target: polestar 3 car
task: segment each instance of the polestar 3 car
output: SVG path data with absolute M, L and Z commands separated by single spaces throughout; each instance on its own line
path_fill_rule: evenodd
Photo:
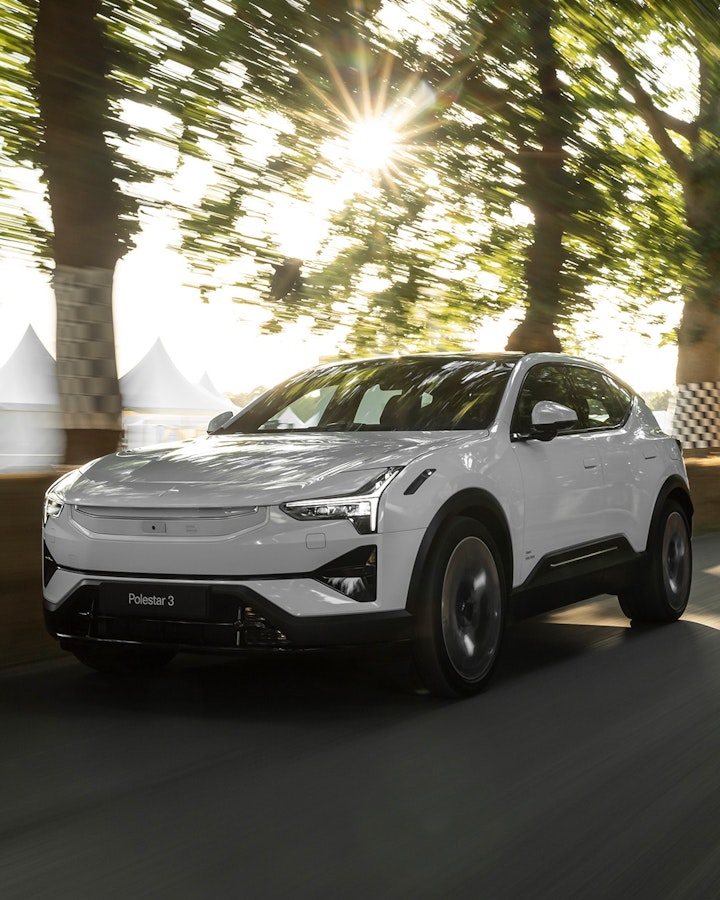
M 92 668 L 126 672 L 159 668 L 180 651 L 231 653 L 396 641 L 409 643 L 417 672 L 429 692 L 446 696 L 470 695 L 484 687 L 496 667 L 506 623 L 604 593 L 617 594 L 622 612 L 635 621 L 669 622 L 683 614 L 690 593 L 692 504 L 679 442 L 662 432 L 642 398 L 598 364 L 559 354 L 466 353 L 368 359 L 318 366 L 271 389 L 238 413 L 221 413 L 201 439 L 116 452 L 65 474 L 47 492 L 44 504 L 43 551 L 44 610 L 47 627 L 66 649 Z

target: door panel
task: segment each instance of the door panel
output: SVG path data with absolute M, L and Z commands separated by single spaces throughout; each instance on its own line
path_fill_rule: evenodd
M 603 478 L 603 462 L 597 434 L 581 430 L 587 423 L 587 409 L 573 389 L 568 365 L 555 363 L 534 365 L 527 373 L 519 392 L 511 428 L 513 441 L 512 445 L 523 480 L 525 507 L 522 557 L 518 562 L 516 584 L 525 580 L 535 567 L 546 555 L 589 542 L 603 539 L 607 533 L 605 486 Z M 538 440 L 533 434 L 531 420 L 532 410 L 539 401 L 552 401 L 573 409 L 578 417 L 578 427 L 570 433 L 561 433 L 549 441 Z
M 581 425 L 595 435 L 598 451 L 602 459 L 603 477 L 606 487 L 607 533 L 611 535 L 624 535 L 636 551 L 644 548 L 654 497 L 647 489 L 657 483 L 662 465 L 658 455 L 658 442 L 646 438 L 632 415 L 632 397 L 626 388 L 618 383 L 607 374 L 584 366 L 576 365 L 568 368 L 568 375 L 577 399 Z
M 516 441 L 512 445 L 523 480 L 525 507 L 523 542 L 523 554 L 516 567 L 516 584 L 522 583 L 544 556 L 574 546 L 601 539 L 606 536 L 606 504 L 602 465 L 595 438 L 580 434 L 560 435 L 549 442 L 534 440 Z

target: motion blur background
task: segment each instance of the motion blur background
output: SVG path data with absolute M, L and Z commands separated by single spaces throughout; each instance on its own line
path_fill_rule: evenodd
M 563 349 L 600 359 L 648 397 L 690 452 L 716 447 L 720 352 L 718 306 L 718 124 L 712 104 L 720 78 L 718 16 L 707 4 L 581 3 L 541 0 L 525 3 L 371 0 L 363 3 L 269 0 L 261 3 L 100 0 L 11 0 L 3 5 L 0 39 L 0 227 L 0 366 L 13 358 L 30 326 L 56 361 L 59 453 L 69 465 L 116 446 L 137 412 L 117 381 L 162 346 L 182 378 L 240 406 L 260 389 L 322 358 L 431 349 Z M 165 416 L 163 437 L 183 436 L 198 410 L 188 405 Z M 0 411 L 19 403 L 6 372 Z

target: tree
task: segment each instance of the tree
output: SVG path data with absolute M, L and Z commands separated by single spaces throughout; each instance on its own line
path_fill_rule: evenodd
M 100 0 L 67 3 L 62 0 L 42 0 L 38 7 L 34 34 L 35 68 L 42 138 L 41 157 L 53 220 L 54 287 L 57 312 L 57 368 L 58 388 L 66 435 L 65 461 L 73 464 L 116 449 L 121 430 L 121 405 L 116 368 L 112 305 L 113 271 L 127 243 L 121 231 L 122 202 L 116 180 L 117 166 L 104 135 L 108 129 L 111 57 L 99 16 Z
M 698 2 L 679 5 L 660 2 L 649 7 L 641 3 L 623 3 L 626 19 L 632 16 L 637 25 L 631 32 L 615 22 L 611 34 L 618 35 L 617 40 L 607 40 L 607 18 L 602 15 L 602 37 L 598 39 L 598 50 L 616 72 L 618 90 L 631 97 L 634 114 L 643 122 L 677 184 L 683 209 L 685 232 L 679 242 L 685 251 L 685 267 L 682 281 L 685 303 L 678 335 L 677 398 L 674 427 L 688 446 L 720 446 L 720 426 L 709 411 L 720 396 L 720 111 L 717 101 L 720 85 L 720 7 L 717 2 Z M 662 51 L 682 50 L 686 61 L 696 60 L 696 115 L 683 118 L 670 114 L 667 107 L 673 96 L 662 83 L 662 69 L 657 60 Z
M 528 38 L 539 95 L 536 107 L 536 131 L 532 145 L 522 141 L 519 157 L 524 183 L 524 198 L 533 216 L 533 243 L 527 250 L 525 274 L 527 286 L 527 311 L 524 319 L 508 338 L 507 349 L 560 351 L 561 346 L 555 331 L 558 314 L 563 310 L 561 281 L 566 255 L 562 240 L 576 203 L 565 164 L 570 133 L 575 115 L 568 95 L 563 89 L 558 76 L 559 57 L 552 29 L 553 0 L 534 0 L 526 6 Z
M 57 309 L 103 314 L 104 338 L 75 318 L 57 348 L 76 379 L 63 393 L 69 425 L 78 409 L 77 384 L 87 393 L 92 413 L 105 415 L 107 444 L 116 438 L 118 407 L 102 410 L 101 359 L 115 359 L 109 336 L 113 268 L 138 228 L 138 211 L 154 203 L 152 183 L 197 160 L 205 187 L 196 198 L 178 198 L 174 208 L 183 230 L 182 248 L 195 267 L 198 284 L 209 297 L 217 268 L 243 256 L 242 288 L 276 312 L 270 328 L 309 313 L 320 330 L 342 323 L 348 328 L 347 348 L 362 352 L 394 347 L 463 346 L 484 316 L 521 303 L 526 317 L 510 340 L 515 347 L 552 349 L 593 300 L 592 286 L 614 286 L 640 307 L 648 288 L 667 294 L 677 282 L 683 246 L 700 255 L 667 212 L 677 206 L 652 129 L 639 138 L 628 125 L 628 106 L 592 59 L 599 12 L 595 2 L 488 0 L 431 7 L 426 20 L 443 24 L 429 40 L 427 22 L 412 31 L 412 10 L 406 7 L 403 28 L 387 26 L 379 3 L 267 0 L 253 4 L 114 0 L 13 0 L 14 27 L 0 37 L 0 79 L 19 86 L 10 101 L 11 120 L 0 120 L 3 149 L 12 159 L 36 161 L 39 146 L 53 209 Z M 339 164 L 331 157 L 357 119 L 384 114 L 404 136 L 393 165 L 379 171 L 336 212 L 331 233 L 315 260 L 306 260 L 288 292 L 271 283 L 271 268 L 287 265 L 271 234 L 257 227 L 278 192 L 302 193 L 310 175 L 336 180 Z M 21 66 L 22 44 L 36 21 L 37 88 L 44 129 L 41 141 Z M 667 16 L 645 17 L 638 36 L 650 37 L 660 20 L 668 43 L 687 41 L 692 28 Z M 174 160 L 163 172 L 149 172 L 137 148 L 145 140 L 166 146 Z M 617 51 L 632 68 L 643 58 L 637 35 L 620 19 Z M 81 437 L 92 436 L 97 450 L 104 449 L 88 414 L 80 416 L 77 436 L 69 432 L 71 456 L 88 455 L 91 448 L 73 449 Z M 129 111 L 134 106 L 155 109 L 155 121 L 140 127 Z M 60 29 L 79 17 L 64 41 L 46 39 L 61 12 Z M 72 116 L 57 115 L 61 91 L 70 92 Z M 663 178 L 642 177 L 642 158 L 650 158 Z M 680 127 L 656 104 L 662 128 Z M 625 13 L 641 9 L 640 0 L 625 0 Z M 64 294 L 68 276 L 78 304 Z M 679 240 L 667 242 L 668 220 Z M 113 364 L 110 392 L 118 398 Z M 25 231 L 41 239 L 39 226 Z
M 258 185 L 264 168 L 244 155 L 249 142 L 243 133 L 251 109 L 256 117 L 295 90 L 303 64 L 311 71 L 315 52 L 308 44 L 308 31 L 325 36 L 338 20 L 349 28 L 355 7 L 315 2 L 304 9 L 284 0 L 273 0 L 265 5 L 184 3 L 166 0 L 151 4 L 128 0 L 10 0 L 7 27 L 0 44 L 0 77 L 8 90 L 10 115 L 0 129 L 4 153 L 15 162 L 38 164 L 44 173 L 53 222 L 52 233 L 44 235 L 39 227 L 13 231 L 20 245 L 31 243 L 45 260 L 52 259 L 57 311 L 57 361 L 59 394 L 66 430 L 65 462 L 76 463 L 115 448 L 120 432 L 121 403 L 116 370 L 112 314 L 112 292 L 115 264 L 128 248 L 139 227 L 138 210 L 147 200 L 142 187 L 155 176 L 135 154 L 135 145 L 147 136 L 174 149 L 179 160 L 191 157 L 209 160 L 221 183 L 221 193 L 209 194 L 189 218 L 194 230 L 187 248 L 204 250 L 204 266 L 211 266 L 217 243 L 204 238 L 218 219 L 235 221 L 245 213 L 241 203 Z M 130 102 L 146 104 L 171 115 L 170 130 L 134 127 L 126 114 Z M 257 236 L 235 234 L 232 247 L 220 246 L 222 254 L 258 251 Z
M 592 306 L 591 284 L 621 285 L 634 296 L 651 280 L 663 277 L 650 256 L 644 275 L 638 278 L 637 254 L 616 255 L 627 230 L 617 219 L 617 184 L 624 184 L 622 169 L 629 164 L 615 144 L 602 146 L 599 131 L 591 127 L 601 111 L 607 119 L 609 103 L 599 90 L 583 42 L 586 23 L 578 18 L 578 6 L 551 0 L 534 0 L 530 3 L 482 2 L 452 9 L 445 38 L 424 53 L 409 37 L 401 44 L 378 31 L 374 53 L 388 63 L 371 67 L 381 80 L 371 97 L 355 106 L 379 110 L 391 121 L 398 121 L 407 139 L 398 152 L 395 170 L 384 172 L 372 189 L 352 197 L 335 222 L 332 244 L 342 246 L 335 258 L 325 255 L 310 273 L 304 302 L 277 308 L 281 320 L 313 311 L 319 329 L 343 319 L 350 322 L 349 347 L 363 351 L 376 344 L 381 330 L 388 346 L 463 343 L 485 315 L 514 304 L 525 304 L 526 317 L 510 337 L 509 348 L 560 350 L 557 328 L 572 328 L 572 317 Z M 406 119 L 397 112 L 409 107 Z

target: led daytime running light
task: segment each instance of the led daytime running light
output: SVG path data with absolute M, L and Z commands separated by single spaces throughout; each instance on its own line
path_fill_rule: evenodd
M 54 495 L 49 494 L 44 498 L 43 515 L 43 525 L 46 524 L 49 518 L 57 518 L 61 513 L 64 505 L 62 501 Z
M 287 515 L 301 521 L 336 520 L 348 519 L 360 534 L 374 533 L 377 529 L 377 519 L 379 500 L 384 490 L 400 471 L 402 467 L 392 467 L 385 470 L 381 475 L 374 478 L 355 493 L 350 495 L 333 498 L 326 498 L 304 501 L 290 501 L 282 504 L 281 508 Z

